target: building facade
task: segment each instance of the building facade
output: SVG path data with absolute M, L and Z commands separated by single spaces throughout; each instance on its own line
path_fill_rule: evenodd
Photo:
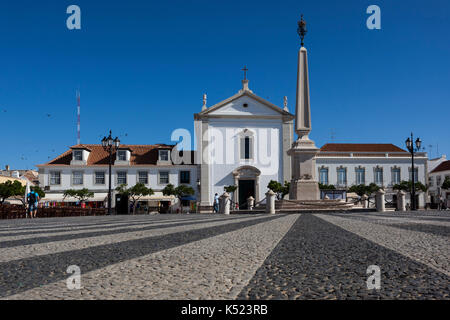
M 122 145 L 113 155 L 111 187 L 113 191 L 112 206 L 114 207 L 117 194 L 114 189 L 123 183 L 130 187 L 139 182 L 154 190 L 155 194 L 141 199 L 143 200 L 153 202 L 152 207 L 163 202 L 173 206 L 177 201 L 173 196 L 164 196 L 161 190 L 170 183 L 176 186 L 182 184 L 190 186 L 197 192 L 198 188 L 197 184 L 198 176 L 197 166 L 192 164 L 174 164 L 170 157 L 174 146 L 159 144 L 157 145 Z M 38 165 L 40 184 L 46 194 L 44 202 L 76 202 L 74 198 L 63 198 L 64 191 L 71 189 L 81 189 L 86 188 L 94 193 L 94 197 L 88 201 L 102 207 L 107 200 L 108 190 L 108 173 L 109 155 L 100 144 L 74 145 L 67 151 L 58 157 L 45 164 Z
M 446 189 L 442 188 L 442 184 L 444 183 L 445 179 L 450 179 L 450 160 L 446 160 L 441 162 L 430 172 L 428 181 L 429 187 L 429 194 L 431 203 L 436 204 L 443 200 L 446 202 L 447 207 L 450 207 L 450 189 Z

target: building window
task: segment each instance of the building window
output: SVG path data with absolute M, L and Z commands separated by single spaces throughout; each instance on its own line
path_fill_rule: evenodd
M 169 172 L 165 171 L 161 171 L 160 173 L 159 171 L 159 184 L 168 184 L 169 182 Z
M 121 161 L 126 161 L 126 151 L 124 150 L 119 150 L 118 153 L 118 160 Z
M 126 171 L 118 171 L 117 174 L 117 184 L 127 184 L 127 175 Z
M 398 184 L 400 184 L 401 180 L 401 173 L 400 168 L 393 168 L 392 171 L 392 183 L 393 185 Z
M 437 175 L 439 176 L 436 176 L 436 183 L 437 187 L 441 187 L 441 181 L 442 183 L 441 178 L 441 176 Z
M 79 171 L 75 171 L 72 173 L 73 177 L 73 185 L 83 185 L 83 172 Z
M 347 179 L 346 172 L 346 168 L 338 168 L 337 171 L 337 183 L 339 186 L 343 186 L 347 185 Z
M 434 181 L 434 177 L 433 176 L 429 176 L 428 180 L 429 186 L 433 186 Z
M 328 184 L 328 168 L 323 168 L 319 169 L 319 182 L 322 184 Z
M 104 185 L 105 183 L 105 172 L 99 171 L 101 172 L 95 172 L 95 184 Z
M 61 173 L 59 172 L 53 171 L 51 172 L 50 173 L 50 185 L 60 185 L 61 183 Z
M 74 150 L 73 156 L 74 154 L 74 160 L 81 161 L 82 161 L 82 151 L 80 150 Z
M 240 140 L 240 158 L 243 159 L 248 160 L 253 158 L 253 138 L 250 136 L 242 136 Z
M 190 171 L 180 171 L 180 183 L 183 184 L 190 184 Z
M 138 182 L 144 184 L 148 184 L 148 176 L 147 172 L 143 171 L 139 172 L 138 173 Z
M 159 150 L 159 160 L 162 161 L 169 161 L 169 150 Z
M 365 168 L 356 168 L 356 185 L 365 184 Z
M 383 185 L 383 169 L 381 168 L 375 168 L 374 176 L 375 184 L 379 185 Z
M 414 170 L 414 183 L 417 183 L 418 181 L 418 168 L 415 167 Z M 412 171 L 410 167 L 409 172 L 409 181 L 412 181 Z

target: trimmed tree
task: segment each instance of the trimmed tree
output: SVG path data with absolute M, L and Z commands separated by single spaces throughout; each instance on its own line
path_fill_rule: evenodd
M 321 190 L 334 190 L 336 189 L 334 185 L 330 184 L 330 185 L 319 183 L 318 183 L 320 191 Z
M 14 196 L 24 196 L 25 190 L 26 187 L 22 185 L 19 181 L 13 181 L 15 182 L 9 181 L 7 181 L 3 183 L 0 183 L 0 205 L 2 205 L 7 198 Z
M 146 196 L 154 194 L 154 192 L 151 188 L 147 188 L 143 183 L 138 183 L 133 186 L 129 188 L 127 188 L 127 184 L 122 184 L 116 188 L 116 191 L 120 194 L 129 198 L 132 204 L 133 212 L 133 214 L 135 214 L 136 206 L 139 200 L 144 196 Z M 130 209 L 128 205 L 128 214 Z
M 450 189 L 450 178 L 448 177 L 447 176 L 442 184 L 441 188 L 444 189 Z
M 395 190 L 401 190 L 406 192 L 410 192 L 412 188 L 412 182 L 410 181 L 401 181 L 401 183 L 399 184 L 394 185 L 393 188 Z M 413 185 L 415 185 L 415 191 L 421 191 L 425 192 L 427 191 L 427 187 L 423 184 L 421 182 L 417 182 Z
M 277 199 L 279 200 L 285 198 L 283 197 L 289 193 L 290 183 L 290 182 L 285 181 L 283 186 L 280 182 L 273 180 L 271 180 L 267 186 L 267 188 L 271 190 L 275 193 L 277 194 Z
M 195 190 L 191 187 L 186 185 L 180 185 L 176 187 L 173 186 L 175 185 L 169 184 L 162 190 L 163 195 L 172 195 L 176 196 L 179 200 L 181 207 L 181 198 L 185 196 L 193 195 L 195 194 Z
M 63 195 L 63 199 L 64 199 L 69 196 L 77 199 L 82 203 L 83 203 L 90 198 L 91 198 L 94 196 L 94 192 L 89 191 L 87 188 L 77 190 L 71 189 L 66 190 Z

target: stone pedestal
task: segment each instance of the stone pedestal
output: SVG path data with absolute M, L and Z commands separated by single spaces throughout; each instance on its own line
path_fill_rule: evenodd
M 368 208 L 369 203 L 368 202 L 368 197 L 365 193 L 361 198 L 363 208 L 365 209 Z
M 253 210 L 254 204 L 255 199 L 251 196 L 248 198 L 247 199 L 247 206 L 248 210 Z
M 315 145 L 313 141 L 309 140 L 307 135 L 296 141 L 288 152 L 291 157 L 292 165 L 292 175 L 293 179 L 291 180 L 289 196 L 291 200 L 320 200 L 320 193 L 318 183 L 316 179 L 315 158 L 319 150 Z
M 230 204 L 231 206 L 230 195 L 226 192 L 222 195 L 223 201 L 223 214 L 229 215 L 230 213 Z
M 376 194 L 376 210 L 379 212 L 384 212 L 385 210 L 385 191 L 382 189 L 380 189 Z
M 275 199 L 276 193 L 271 190 L 270 190 L 265 194 L 266 196 L 266 213 L 273 214 L 275 214 L 276 213 L 275 208 Z
M 406 193 L 404 191 L 400 190 L 397 194 L 397 210 L 400 211 L 406 211 Z

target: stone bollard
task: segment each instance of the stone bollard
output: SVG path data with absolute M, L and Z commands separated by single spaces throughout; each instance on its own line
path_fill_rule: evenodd
M 276 193 L 275 193 L 271 190 L 270 190 L 265 194 L 266 196 L 266 213 L 273 214 L 275 214 L 275 199 Z
M 224 210 L 223 213 L 227 215 L 231 214 L 230 213 L 230 204 L 231 206 L 230 195 L 226 192 L 222 195 L 223 199 L 223 206 Z
M 255 200 L 251 195 L 248 199 L 247 197 L 247 206 L 248 210 L 253 210 L 254 204 L 254 200 Z
M 397 194 L 397 210 L 400 211 L 406 211 L 406 193 L 404 191 L 400 190 Z
M 385 210 L 385 191 L 382 189 L 380 189 L 376 194 L 376 210 L 379 212 L 384 212 Z
M 219 209 L 218 213 L 221 214 L 225 213 L 224 212 L 224 195 L 220 195 L 222 196 L 219 196 Z
M 361 198 L 362 204 L 364 209 L 367 209 L 368 207 L 368 197 L 365 193 Z

